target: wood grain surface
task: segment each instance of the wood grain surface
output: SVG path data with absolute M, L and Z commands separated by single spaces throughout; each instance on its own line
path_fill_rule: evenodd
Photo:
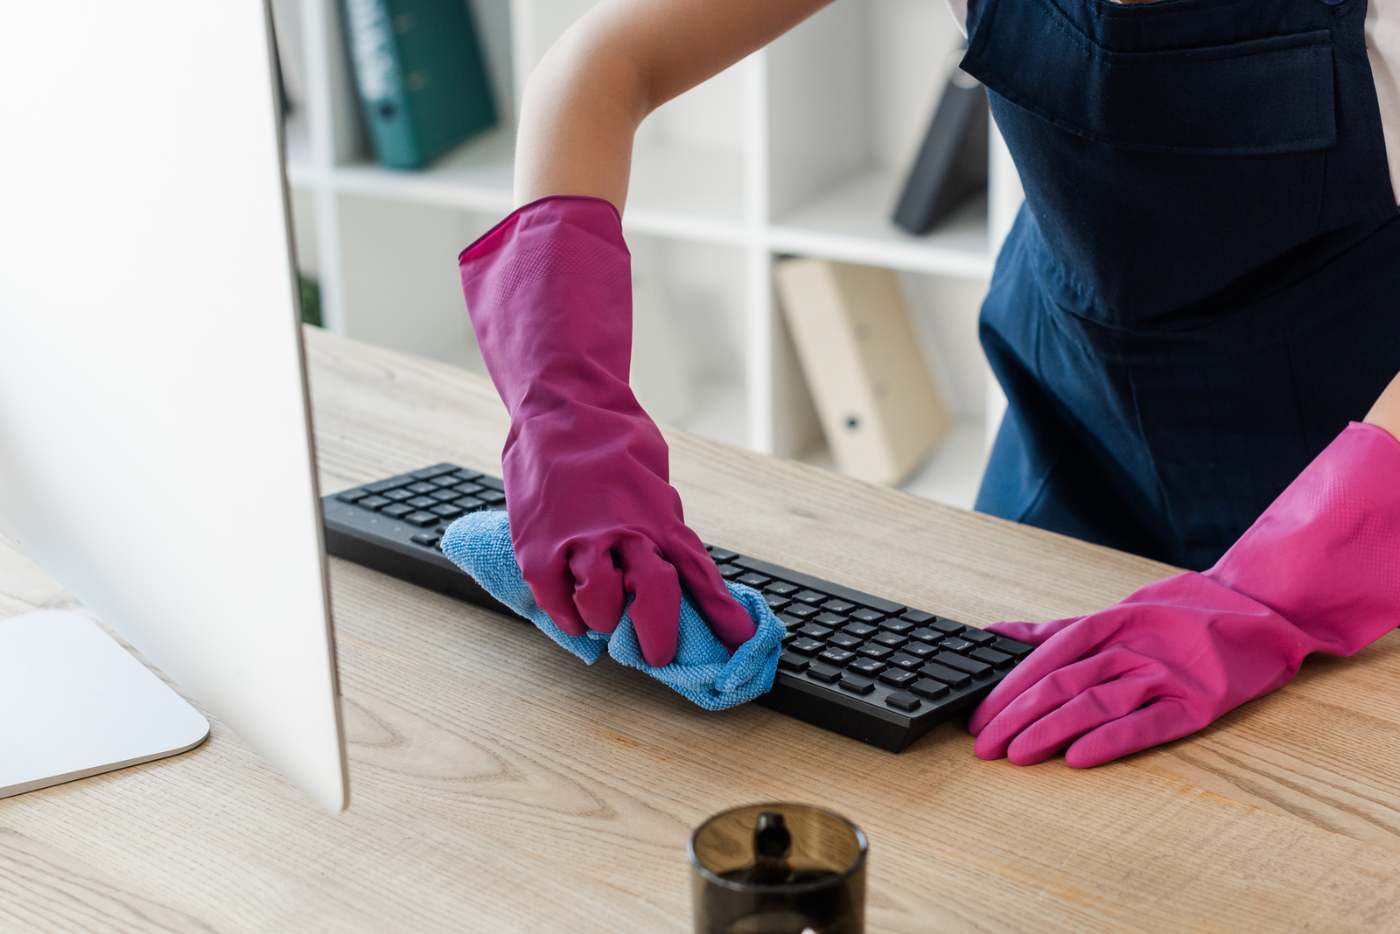
M 1353 660 L 1313 661 L 1293 684 L 1186 741 L 1101 769 L 1077 773 L 1057 761 L 1030 768 L 977 761 L 961 728 L 943 727 L 900 756 L 881 752 L 755 707 L 706 715 L 646 679 L 603 663 L 590 671 L 524 626 L 333 559 L 331 573 L 351 765 L 352 805 L 345 815 L 323 815 L 218 722 L 208 744 L 177 758 L 0 801 L 0 930 L 16 930 L 658 932 L 690 930 L 685 840 L 704 816 L 735 804 L 774 799 L 821 803 L 858 821 L 870 836 L 869 919 L 872 932 L 968 930 L 1374 930 L 1400 927 L 1400 641 L 1392 635 Z M 975 623 L 1066 615 L 1106 606 L 1169 567 L 673 433 L 671 463 L 692 524 L 706 539 Z M 327 491 L 444 459 L 495 471 L 505 418 L 488 383 L 452 368 L 311 331 L 308 338 L 321 473 Z M 0 547 L 0 616 L 68 603 L 62 588 L 11 549 Z

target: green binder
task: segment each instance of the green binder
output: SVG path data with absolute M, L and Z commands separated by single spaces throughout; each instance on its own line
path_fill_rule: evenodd
M 497 111 L 475 24 L 466 0 L 342 0 L 346 36 L 365 121 L 377 160 L 388 168 L 418 169 L 470 137 L 496 125 Z

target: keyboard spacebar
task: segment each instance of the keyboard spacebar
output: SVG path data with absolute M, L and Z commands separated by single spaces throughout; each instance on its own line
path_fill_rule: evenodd
M 907 608 L 903 605 L 786 568 L 742 555 L 738 555 L 732 563 L 749 570 L 771 577 L 782 579 L 806 588 L 830 594 L 835 597 L 891 614 L 901 613 Z

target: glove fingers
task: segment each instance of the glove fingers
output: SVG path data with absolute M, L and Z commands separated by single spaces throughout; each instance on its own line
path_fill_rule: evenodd
M 1007 759 L 1018 765 L 1036 764 L 1052 757 L 1081 735 L 1137 710 L 1152 696 L 1157 680 L 1143 674 L 1131 674 L 1090 688 L 1033 723 L 1015 737 L 1007 749 Z
M 1012 698 L 990 717 L 983 712 L 986 702 L 975 711 L 968 728 L 978 737 L 973 750 L 980 759 L 995 759 L 1005 756 L 1012 741 L 1029 726 L 1089 689 L 1128 672 L 1138 664 L 1137 658 L 1125 652 L 1110 650 L 1072 663 L 1049 673 Z M 987 700 L 992 701 L 995 691 Z
M 1182 705 L 1174 699 L 1163 699 L 1105 724 L 1079 738 L 1066 750 L 1065 759 L 1067 764 L 1075 768 L 1087 768 L 1097 766 L 1192 733 L 1204 725 L 1190 719 Z
M 677 642 L 681 595 L 680 585 L 675 568 L 663 559 L 654 543 L 640 538 L 629 538 L 620 543 L 618 550 L 622 558 L 624 586 L 634 597 L 628 609 L 645 660 L 652 666 L 667 665 L 674 659 Z
M 1083 617 L 1070 617 L 1063 619 L 1040 623 L 1030 622 L 1000 622 L 984 627 L 988 631 L 1029 644 L 1037 646 Z
M 576 585 L 572 598 L 579 615 L 588 628 L 599 633 L 611 633 L 616 627 L 624 611 L 626 598 L 621 571 L 615 565 L 612 550 L 591 542 L 575 547 L 569 559 L 569 566 Z
M 584 636 L 587 628 L 573 603 L 574 582 L 562 558 L 557 562 L 552 562 L 540 569 L 522 567 L 522 574 L 537 604 L 560 630 L 571 636 Z
M 688 537 L 693 540 L 693 547 L 687 542 L 683 541 L 668 550 L 668 556 L 678 571 L 685 590 L 716 637 L 732 650 L 750 639 L 755 634 L 756 628 L 748 613 L 729 592 L 715 565 L 693 532 L 687 529 Z
M 1092 652 L 1116 631 L 1116 627 L 1092 625 L 1094 617 L 1086 617 L 1080 620 L 1073 620 L 1051 636 L 1013 669 L 975 710 L 968 724 L 969 731 L 978 736 L 985 727 L 1015 700 L 1051 673 L 1075 663 Z

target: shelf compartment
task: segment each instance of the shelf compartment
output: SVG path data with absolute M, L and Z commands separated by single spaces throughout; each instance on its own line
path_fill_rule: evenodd
M 989 249 L 986 197 L 979 195 L 968 200 L 935 230 L 924 236 L 912 236 L 895 227 L 890 218 L 903 176 L 891 170 L 871 169 L 845 179 L 775 220 L 769 231 L 770 246 L 777 251 L 892 268 L 914 272 L 985 279 L 990 276 L 992 261 Z
M 918 272 L 986 279 L 992 264 L 985 195 L 968 201 L 931 234 L 915 237 L 903 233 L 890 218 L 944 86 L 962 37 L 944 5 L 912 0 L 882 0 L 878 3 L 840 4 L 827 7 L 772 44 L 764 58 L 767 123 L 768 233 L 772 249 Z
M 986 462 L 985 428 L 980 420 L 974 418 L 958 419 L 941 443 L 911 475 L 898 485 L 899 489 L 936 502 L 965 509 L 972 508 Z M 829 448 L 822 446 L 801 456 L 800 461 L 820 468 L 837 471 Z
M 514 134 L 507 129 L 497 129 L 465 142 L 422 170 L 413 171 L 392 169 L 368 161 L 342 166 L 332 170 L 332 185 L 338 192 L 417 202 L 436 206 L 504 213 L 510 209 L 512 197 Z
M 978 341 L 978 307 L 986 283 L 961 276 L 900 272 L 898 277 L 918 343 L 936 385 L 954 417 L 952 429 L 898 487 L 930 499 L 966 508 L 970 507 L 979 484 L 987 452 L 987 373 Z M 830 449 L 819 427 L 802 445 L 784 452 L 797 459 L 830 469 L 836 469 Z M 799 362 L 793 354 L 786 373 L 774 374 L 775 380 L 795 379 L 804 395 L 810 398 Z
M 749 444 L 748 383 L 746 361 L 746 275 L 747 251 L 736 246 L 677 240 L 662 236 L 639 235 L 631 238 L 634 313 L 631 383 L 640 403 L 657 422 L 740 447 Z

